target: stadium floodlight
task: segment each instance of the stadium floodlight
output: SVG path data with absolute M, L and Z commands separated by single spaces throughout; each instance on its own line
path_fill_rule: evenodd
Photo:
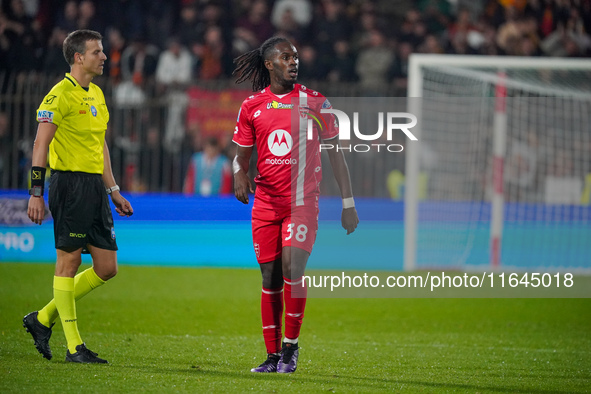
M 562 268 L 587 272 L 591 271 L 591 128 L 591 61 L 583 59 L 412 54 L 409 65 L 408 108 L 419 120 L 413 131 L 419 140 L 407 143 L 406 150 L 404 269 L 411 270 L 438 267 L 462 269 L 506 269 L 555 271 Z

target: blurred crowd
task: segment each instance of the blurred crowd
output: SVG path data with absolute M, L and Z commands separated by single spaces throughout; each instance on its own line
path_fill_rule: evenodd
M 111 123 L 118 132 L 111 143 L 116 172 L 126 190 L 181 191 L 204 194 L 225 192 L 227 161 L 220 161 L 220 155 L 233 157 L 227 135 L 234 128 L 220 122 L 219 143 L 206 154 L 205 134 L 198 123 L 187 124 L 186 112 L 192 99 L 187 88 L 212 82 L 214 86 L 228 86 L 235 57 L 257 47 L 272 35 L 286 36 L 297 46 L 300 56 L 300 81 L 313 86 L 321 85 L 323 93 L 337 95 L 330 88 L 343 87 L 363 96 L 405 96 L 409 56 L 413 53 L 578 57 L 591 57 L 591 0 L 99 0 L 0 0 L 0 187 L 25 187 L 32 143 L 28 117 L 38 105 L 38 94 L 44 94 L 50 86 L 69 70 L 62 53 L 62 42 L 70 31 L 86 28 L 101 32 L 107 58 L 104 77 L 109 83 L 98 82 L 113 101 Z M 27 81 L 43 90 L 26 96 L 26 106 L 11 93 L 18 91 L 19 81 Z M 221 174 L 213 180 L 200 173 L 212 168 Z M 389 167 L 402 169 L 402 163 L 396 162 Z
M 167 70 L 176 69 L 190 79 L 211 80 L 231 77 L 234 57 L 260 45 L 264 40 L 276 34 L 289 37 L 300 50 L 302 80 L 357 81 L 369 92 L 379 94 L 385 82 L 405 85 L 408 57 L 412 52 L 495 55 L 584 57 L 591 55 L 591 0 L 265 0 L 0 0 L 0 72 L 37 72 L 60 75 L 69 70 L 61 53 L 61 45 L 68 32 L 85 27 L 103 33 L 105 51 L 109 59 L 106 72 L 113 82 L 132 81 L 137 85 L 156 79 L 159 63 L 166 63 Z

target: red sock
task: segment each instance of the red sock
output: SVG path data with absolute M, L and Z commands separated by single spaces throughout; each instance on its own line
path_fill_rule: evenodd
M 291 280 L 284 278 L 284 295 L 286 316 L 285 317 L 285 337 L 289 339 L 297 339 L 299 336 L 303 318 L 307 295 L 307 288 L 302 276 L 299 279 Z
M 267 352 L 268 354 L 275 353 L 279 353 L 281 350 L 281 326 L 283 310 L 283 288 L 269 289 L 263 288 L 261 298 L 261 310 L 263 329 L 263 335 Z

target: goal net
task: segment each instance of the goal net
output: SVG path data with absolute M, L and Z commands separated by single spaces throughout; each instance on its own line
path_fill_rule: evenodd
M 431 55 L 412 55 L 409 69 L 409 110 L 419 118 L 418 126 L 413 130 L 419 139 L 406 147 L 405 232 L 404 266 L 408 270 L 442 267 L 465 270 L 476 269 L 528 270 L 555 271 L 566 268 L 576 271 L 591 271 L 591 60 Z

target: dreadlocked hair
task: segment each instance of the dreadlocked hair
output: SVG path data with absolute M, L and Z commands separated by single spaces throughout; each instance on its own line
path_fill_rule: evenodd
M 232 74 L 233 75 L 237 75 L 236 85 L 247 80 L 252 80 L 252 87 L 253 91 L 257 91 L 261 90 L 270 84 L 270 76 L 269 72 L 265 66 L 264 62 L 274 48 L 276 44 L 283 42 L 289 42 L 285 37 L 273 37 L 266 40 L 260 47 L 250 51 L 234 59 L 234 63 L 236 66 Z

